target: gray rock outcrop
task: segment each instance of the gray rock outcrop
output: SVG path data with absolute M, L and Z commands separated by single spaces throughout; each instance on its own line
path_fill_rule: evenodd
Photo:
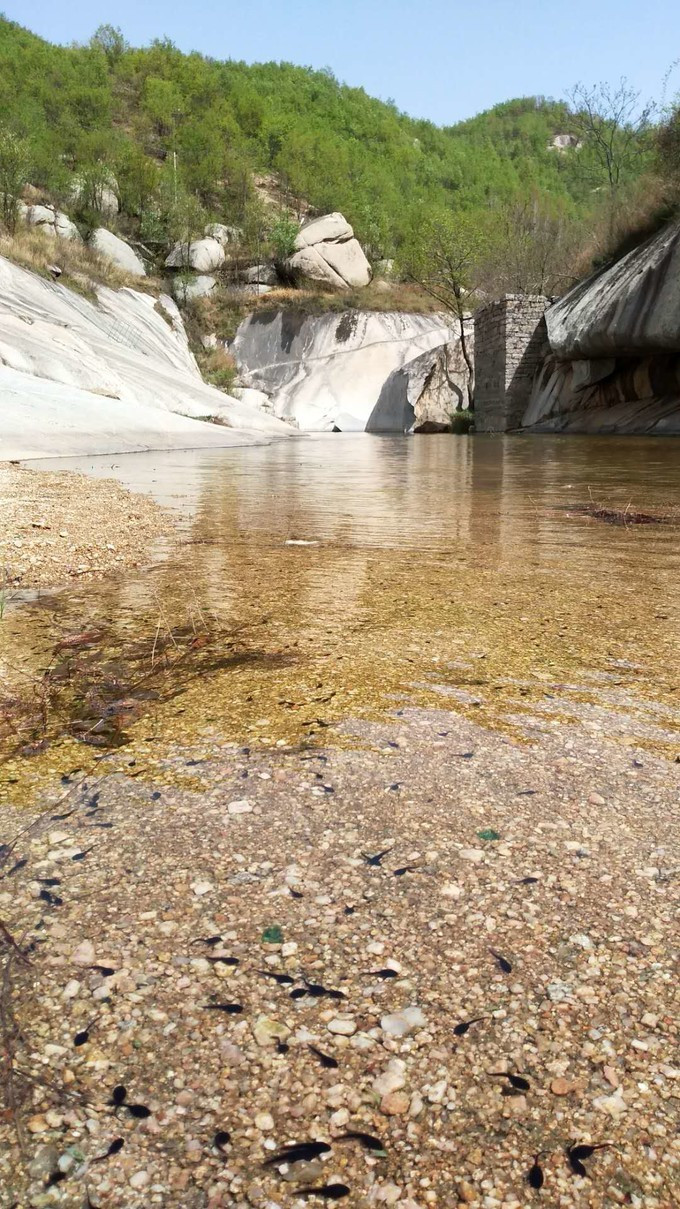
M 35 204 L 26 207 L 22 214 L 26 222 L 49 235 L 69 240 L 80 241 L 81 237 L 76 225 L 69 219 L 67 215 L 52 206 Z
M 243 234 L 239 228 L 220 223 L 213 223 L 207 225 L 204 230 L 204 236 L 215 239 L 225 248 L 230 244 L 237 244 L 241 241 Z
M 242 322 L 231 347 L 243 385 L 263 391 L 272 399 L 275 414 L 305 430 L 328 431 L 335 428 L 347 431 L 365 431 L 387 381 L 394 373 L 423 354 L 457 340 L 447 316 L 351 311 L 312 316 L 294 310 L 259 311 Z M 390 411 L 386 404 L 380 431 L 404 431 L 403 412 L 395 402 Z
M 105 228 L 98 228 L 92 234 L 89 241 L 90 247 L 100 255 L 113 263 L 121 270 L 134 276 L 142 277 L 146 275 L 146 269 L 142 260 L 134 250 L 123 240 Z
M 172 280 L 172 288 L 173 294 L 178 301 L 185 303 L 196 298 L 208 297 L 214 290 L 217 284 L 216 278 L 211 275 L 197 275 L 189 278 L 179 275 Z
M 216 271 L 224 264 L 226 257 L 224 247 L 218 239 L 211 237 L 206 237 L 201 239 L 188 242 L 177 242 L 165 260 L 165 266 L 169 268 L 189 268 L 201 274 L 210 274 Z
M 386 380 L 376 404 L 367 421 L 366 430 L 373 433 L 403 431 L 447 431 L 451 429 L 456 412 L 470 408 L 469 377 L 459 338 L 427 351 L 393 372 Z M 466 322 L 466 336 L 469 352 L 473 352 L 474 338 L 472 319 Z
M 286 267 L 290 272 L 303 278 L 339 290 L 364 287 L 369 284 L 372 275 L 370 265 L 349 223 L 340 213 L 334 213 L 313 220 L 302 227 L 295 241 L 296 250 L 286 262 Z

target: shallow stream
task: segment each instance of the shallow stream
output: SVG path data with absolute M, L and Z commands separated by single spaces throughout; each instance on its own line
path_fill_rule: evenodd
M 377 718 L 402 704 L 453 706 L 484 724 L 524 737 L 577 718 L 585 727 L 674 756 L 680 749 L 680 451 L 677 441 L 647 438 L 455 437 L 398 438 L 332 434 L 243 449 L 54 461 L 54 467 L 84 469 L 151 493 L 180 517 L 180 544 L 160 552 L 150 567 L 127 577 L 41 596 L 6 612 L 1 629 L 2 657 L 39 709 L 5 745 L 0 794 L 27 804 L 40 787 L 102 758 L 136 761 L 140 776 L 157 775 L 174 743 L 209 749 L 226 740 L 267 746 L 329 740 L 334 723 L 349 718 Z M 663 515 L 666 523 L 612 525 L 578 510 L 591 505 Z M 81 633 L 88 641 L 58 647 Z

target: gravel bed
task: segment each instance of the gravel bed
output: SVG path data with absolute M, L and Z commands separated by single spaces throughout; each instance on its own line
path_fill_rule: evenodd
M 15 1078 L 0 1119 L 0 1206 L 296 1208 L 338 1199 L 348 1206 L 559 1206 L 632 1206 L 667 1209 L 678 1203 L 680 1064 L 677 1046 L 677 942 L 679 765 L 574 726 L 521 745 L 449 712 L 406 709 L 383 723 L 346 726 L 343 747 L 259 751 L 202 742 L 200 750 L 173 745 L 151 783 L 122 753 L 101 763 L 102 777 L 64 785 L 44 809 L 0 812 L 0 842 L 16 845 L 2 855 L 0 917 L 30 961 L 13 955 L 1 998 Z M 285 1158 L 284 1146 L 311 1142 L 314 1146 Z M 25 1157 L 20 1152 L 14 1117 L 20 1121 Z

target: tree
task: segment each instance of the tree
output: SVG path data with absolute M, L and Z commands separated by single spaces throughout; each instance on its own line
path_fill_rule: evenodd
M 562 293 L 577 277 L 575 265 L 582 236 L 581 224 L 561 199 L 552 199 L 535 190 L 531 196 L 516 198 L 495 208 L 489 214 L 489 239 L 486 261 L 481 268 L 479 279 L 486 293 L 496 296 L 507 293 L 530 295 L 553 295 Z
M 15 229 L 19 212 L 19 204 L 21 193 L 29 178 L 31 162 L 29 143 L 6 128 L 0 128 L 0 212 L 3 223 L 12 234 Z
M 403 276 L 423 289 L 426 293 L 454 316 L 459 330 L 461 350 L 467 368 L 469 396 L 473 398 L 474 368 L 468 345 L 465 321 L 474 307 L 482 269 L 488 249 L 489 243 L 484 216 L 471 213 L 458 214 L 444 209 L 415 217 L 409 240 L 402 249 L 398 258 L 398 266 Z
M 589 88 L 579 82 L 571 91 L 568 97 L 574 111 L 570 119 L 570 125 L 592 157 L 596 166 L 604 175 L 613 203 L 617 200 L 619 190 L 639 168 L 639 153 L 646 147 L 655 109 L 654 102 L 640 103 L 640 95 L 623 76 L 616 87 L 603 82 Z

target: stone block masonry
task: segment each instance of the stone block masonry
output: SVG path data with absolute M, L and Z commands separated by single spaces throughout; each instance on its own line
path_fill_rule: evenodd
M 474 321 L 475 339 L 475 430 L 483 432 L 504 432 L 520 427 L 528 403 L 535 374 L 542 362 L 547 334 L 544 315 L 551 301 L 543 296 L 507 295 L 477 310 Z

